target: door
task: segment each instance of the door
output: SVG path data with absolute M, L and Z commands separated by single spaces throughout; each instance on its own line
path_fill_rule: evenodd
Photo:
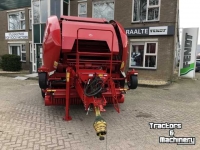
M 37 69 L 41 67 L 43 64 L 43 55 L 42 57 L 43 53 L 42 44 L 37 44 L 36 48 L 37 46 L 36 50 L 37 48 Z
M 32 52 L 32 72 L 37 72 L 37 68 L 36 57 L 36 44 L 29 44 L 31 45 L 30 48 L 30 52 Z

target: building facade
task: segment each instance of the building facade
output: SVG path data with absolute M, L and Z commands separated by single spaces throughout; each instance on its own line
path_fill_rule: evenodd
M 32 43 L 33 53 L 34 54 L 32 60 L 33 58 L 32 65 L 32 72 L 37 72 L 37 70 L 42 64 L 42 51 L 43 53 L 42 46 L 43 38 L 46 22 L 47 18 L 50 16 L 55 15 L 59 18 L 62 15 L 70 15 L 70 1 L 68 0 L 31 0 L 32 11 L 33 21 L 32 23 L 33 25 Z
M 30 65 L 31 60 L 32 61 L 30 53 L 32 52 L 31 46 L 32 40 L 32 33 L 31 26 L 32 28 L 31 17 L 31 2 L 26 0 L 1 0 L 0 3 L 0 21 L 1 19 L 0 28 L 0 56 L 4 55 L 5 54 L 15 54 L 20 56 L 21 57 L 22 67 L 24 69 L 29 69 Z
M 32 62 L 31 68 L 32 72 L 37 72 L 37 70 L 42 64 L 42 42 L 47 18 L 52 15 L 56 15 L 59 17 L 62 15 L 66 15 L 83 17 L 104 18 L 108 20 L 115 20 L 122 24 L 126 31 L 129 41 L 129 54 L 126 69 L 127 70 L 134 68 L 139 72 L 139 78 L 142 79 L 171 80 L 172 78 L 177 61 L 176 60 L 179 42 L 179 0 L 125 0 L 127 1 L 119 0 L 31 0 L 31 15 L 28 15 L 28 8 L 25 9 L 25 16 L 31 16 L 32 26 L 32 30 L 27 28 L 29 39 L 26 41 L 32 41 L 32 49 L 28 50 L 26 54 L 26 59 L 30 58 L 30 62 Z M 7 49 L 8 42 L 2 34 L 0 34 L 0 42 L 4 41 L 4 46 L 1 46 L 4 52 L 8 52 L 8 47 Z M 30 20 L 31 19 L 25 21 L 28 27 Z M 7 12 L 3 10 L 4 14 L 4 20 Z M 4 26 L 4 32 L 7 32 L 6 28 Z M 31 35 L 31 30 L 33 34 Z M 27 49 L 28 45 L 26 45 Z
M 172 79 L 177 63 L 176 57 L 179 45 L 179 0 L 128 0 L 124 1 L 120 0 L 81 0 L 72 0 L 71 3 L 71 10 L 70 15 L 75 16 L 86 17 L 105 18 L 108 20 L 115 20 L 122 24 L 126 31 L 129 41 L 129 60 L 127 66 L 127 70 L 132 68 L 136 69 L 139 73 L 139 79 L 145 79 L 170 80 Z

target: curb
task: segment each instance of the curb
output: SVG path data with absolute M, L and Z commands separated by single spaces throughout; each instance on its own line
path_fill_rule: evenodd
M 0 73 L 0 76 L 9 77 L 16 78 L 14 77 L 21 76 L 25 76 L 20 74 L 15 73 L 9 74 L 4 73 Z M 25 80 L 38 80 L 38 77 L 29 77 Z
M 161 88 L 169 86 L 173 83 L 169 82 L 167 84 L 161 85 L 156 85 L 142 84 L 138 84 L 138 87 L 142 87 L 157 88 Z M 0 76 L 9 77 L 16 78 L 14 77 L 20 76 L 24 76 L 24 75 L 16 73 L 8 74 L 10 73 L 0 73 Z M 33 80 L 38 81 L 38 77 L 29 77 L 25 80 Z
M 17 77 L 17 75 L 16 74 L 18 73 L 6 74 L 8 73 L 0 73 L 0 76 L 9 77 Z
M 169 86 L 173 84 L 170 82 L 166 83 L 168 84 L 159 85 L 155 85 L 143 84 L 138 84 L 138 87 L 143 87 L 156 88 L 164 88 Z

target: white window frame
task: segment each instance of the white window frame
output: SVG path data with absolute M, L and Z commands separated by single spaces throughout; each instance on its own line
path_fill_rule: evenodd
M 70 0 L 67 2 L 66 2 L 63 0 L 63 2 L 61 8 L 61 15 L 63 15 L 63 3 L 69 4 L 68 5 L 68 16 L 70 16 Z
M 51 2 L 52 1 L 48 0 L 50 2 L 46 3 L 48 4 L 47 9 L 48 7 L 48 17 L 51 16 Z M 63 2 L 65 1 L 61 0 L 60 1 L 60 16 L 64 15 L 63 14 Z M 40 2 L 39 4 L 39 11 L 40 9 Z
M 147 22 L 156 22 L 160 21 L 160 16 L 161 4 L 161 0 L 159 0 L 159 4 L 157 5 L 150 6 L 149 4 L 149 0 L 147 0 L 146 16 L 146 20 L 142 21 L 141 20 L 137 21 L 135 21 L 133 20 L 134 14 L 134 0 L 132 0 L 132 16 L 131 21 L 132 23 Z M 148 20 L 148 9 L 151 8 L 157 8 L 158 6 L 159 10 L 158 19 L 156 20 Z
M 29 43 L 29 48 L 30 54 L 30 58 L 29 59 L 31 63 L 32 61 L 33 54 L 32 43 Z
M 37 24 L 42 24 L 46 23 L 46 21 L 42 22 L 41 17 L 41 0 L 36 0 L 38 1 L 31 1 L 31 7 L 32 5 L 31 10 L 32 16 L 31 20 L 32 18 L 32 24 L 36 25 Z M 38 9 L 39 15 L 39 22 L 36 23 L 34 20 L 34 2 L 39 2 L 38 7 L 39 11 Z M 49 0 L 47 2 L 47 18 L 52 15 L 50 15 L 51 12 L 50 11 L 51 7 L 50 9 L 51 1 Z M 60 6 L 61 8 L 62 10 L 62 2 Z M 60 12 L 62 11 L 61 9 Z
M 115 17 L 115 0 L 93 0 L 92 5 L 92 16 L 94 19 L 94 9 L 93 5 L 96 3 L 101 3 L 110 2 L 114 3 L 114 8 L 113 12 L 114 10 L 113 15 L 114 15 L 113 18 L 114 21 Z
M 130 46 L 129 61 L 129 68 L 134 68 L 149 69 L 157 69 L 157 60 L 158 54 L 157 56 L 158 52 L 158 41 L 157 39 L 153 40 L 155 39 L 151 39 L 147 40 L 149 39 L 144 40 L 134 39 L 135 40 L 130 40 Z M 135 45 L 142 44 L 140 43 L 144 43 L 144 50 L 143 63 L 143 67 L 137 66 L 131 66 L 131 58 L 132 46 Z M 156 62 L 155 67 L 145 67 L 145 56 L 156 56 Z M 150 43 L 154 43 L 156 44 L 156 48 L 155 53 L 147 53 L 147 44 Z
M 78 13 L 78 17 L 80 17 L 80 15 L 86 15 L 87 18 L 87 1 L 85 0 L 82 1 L 78 1 Z M 84 3 L 86 4 L 86 13 L 80 13 L 80 9 L 79 8 L 80 8 L 80 4 L 81 4 Z
M 32 9 L 28 9 L 29 15 L 29 29 L 32 30 L 32 22 L 33 24 L 32 16 L 33 18 L 32 13 Z
M 26 54 L 26 48 L 24 52 L 23 50 L 22 52 L 22 45 L 24 45 L 26 47 L 26 44 L 22 43 L 16 44 L 12 43 L 14 44 L 8 44 L 9 54 L 12 54 L 11 46 L 17 46 L 21 48 L 17 50 L 17 55 L 20 56 L 21 60 L 21 62 L 26 62 L 26 60 L 22 60 L 22 53 Z M 26 58 L 27 60 L 27 57 Z
M 26 22 L 25 20 L 26 18 L 25 14 L 25 10 L 15 10 L 17 11 L 9 12 L 7 14 L 8 27 L 8 31 L 12 31 L 21 30 L 26 30 Z M 20 23 L 19 27 L 20 25 L 20 29 L 16 29 L 12 30 L 9 28 L 10 23 L 9 25 L 9 15 L 16 14 L 18 13 L 20 17 L 20 13 L 23 12 L 24 14 L 24 19 L 19 18 L 21 19 L 19 19 Z M 21 24 L 22 21 L 25 21 L 25 28 L 25 29 L 22 29 Z
M 40 12 L 40 0 L 36 1 L 31 1 L 31 3 L 32 9 L 31 7 L 32 13 L 32 17 L 33 19 L 32 22 L 33 20 L 32 24 L 40 24 L 40 17 L 41 19 Z M 39 22 L 36 23 L 34 17 L 34 2 L 39 2 L 39 3 L 38 6 L 39 4 L 38 10 L 39 8 Z

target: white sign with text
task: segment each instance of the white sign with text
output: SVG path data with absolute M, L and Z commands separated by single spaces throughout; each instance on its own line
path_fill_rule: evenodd
M 5 33 L 5 38 L 6 40 L 19 39 L 28 39 L 28 32 L 8 32 L 10 33 Z
M 168 26 L 160 26 L 156 27 L 149 27 L 149 35 L 167 35 L 168 31 Z
M 196 60 L 196 51 L 197 47 L 198 37 L 199 28 L 184 28 L 182 32 L 182 40 L 180 56 L 179 74 L 179 76 L 189 78 L 195 78 L 195 74 Z

